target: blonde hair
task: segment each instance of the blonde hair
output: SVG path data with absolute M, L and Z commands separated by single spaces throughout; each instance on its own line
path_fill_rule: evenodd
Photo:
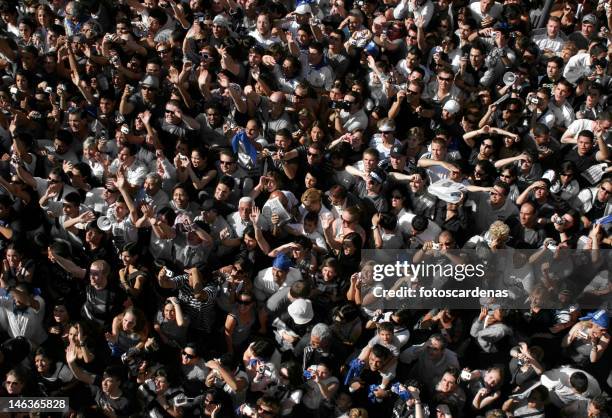
M 510 233 L 510 229 L 508 225 L 503 222 L 498 220 L 492 223 L 489 229 L 489 232 L 492 238 L 495 239 L 507 240 Z
M 319 202 L 321 201 L 322 193 L 319 189 L 313 188 L 309 188 L 302 194 L 301 199 L 302 204 L 303 203 L 310 202 Z
M 348 416 L 350 417 L 348 418 L 368 418 L 368 413 L 366 409 L 362 408 L 352 408 L 349 412 Z

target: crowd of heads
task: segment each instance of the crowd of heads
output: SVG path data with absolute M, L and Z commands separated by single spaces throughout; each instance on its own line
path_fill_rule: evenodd
M 0 368 L 3 397 L 69 397 L 66 416 L 355 417 L 607 417 L 612 383 L 608 312 L 612 309 L 612 176 L 610 29 L 612 14 L 610 1 L 433 0 L 119 0 L 0 0 Z M 473 300 L 480 309 L 457 309 L 444 301 L 401 299 L 392 307 L 379 297 L 370 249 L 384 255 L 400 249 L 411 262 L 453 267 L 485 259 L 490 273 L 481 286 L 493 285 L 490 276 L 524 309 L 509 309 L 499 300 Z M 456 288 L 453 278 L 403 277 L 392 286 Z

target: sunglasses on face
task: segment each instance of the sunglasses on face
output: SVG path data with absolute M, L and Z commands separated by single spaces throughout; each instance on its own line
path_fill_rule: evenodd
M 182 355 L 185 357 L 190 360 L 196 358 L 196 356 L 188 353 L 184 351 L 182 351 Z
M 250 300 L 246 301 L 244 300 L 238 300 L 235 302 L 241 305 L 249 305 L 254 301 Z

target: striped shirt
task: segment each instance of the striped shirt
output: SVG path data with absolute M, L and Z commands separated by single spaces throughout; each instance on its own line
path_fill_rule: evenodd
M 217 292 L 216 286 L 212 284 L 206 285 L 203 290 L 207 296 L 205 300 L 199 300 L 195 298 L 193 289 L 189 284 L 189 278 L 188 274 L 184 274 L 171 279 L 175 287 L 179 292 L 178 298 L 181 304 L 181 306 L 189 317 L 193 328 L 209 333 L 212 329 L 215 319 L 215 308 Z

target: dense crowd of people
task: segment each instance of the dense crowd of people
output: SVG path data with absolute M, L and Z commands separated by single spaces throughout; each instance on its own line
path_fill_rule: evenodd
M 395 418 L 608 417 L 612 384 L 609 315 L 612 311 L 612 176 L 611 97 L 611 1 L 431 0 L 180 0 L 0 0 L 0 365 L 2 397 L 69 397 L 69 409 L 56 416 L 157 417 L 391 417 Z M 505 260 L 514 273 L 500 276 L 503 284 L 527 309 L 504 309 L 502 301 L 481 300 L 481 310 L 452 309 L 442 303 L 416 308 L 408 298 L 392 309 L 378 298 L 367 250 L 404 250 L 412 262 L 459 266 L 466 262 L 465 251 Z M 435 278 L 427 284 L 445 288 L 449 283 Z M 405 277 L 415 287 L 423 277 Z

